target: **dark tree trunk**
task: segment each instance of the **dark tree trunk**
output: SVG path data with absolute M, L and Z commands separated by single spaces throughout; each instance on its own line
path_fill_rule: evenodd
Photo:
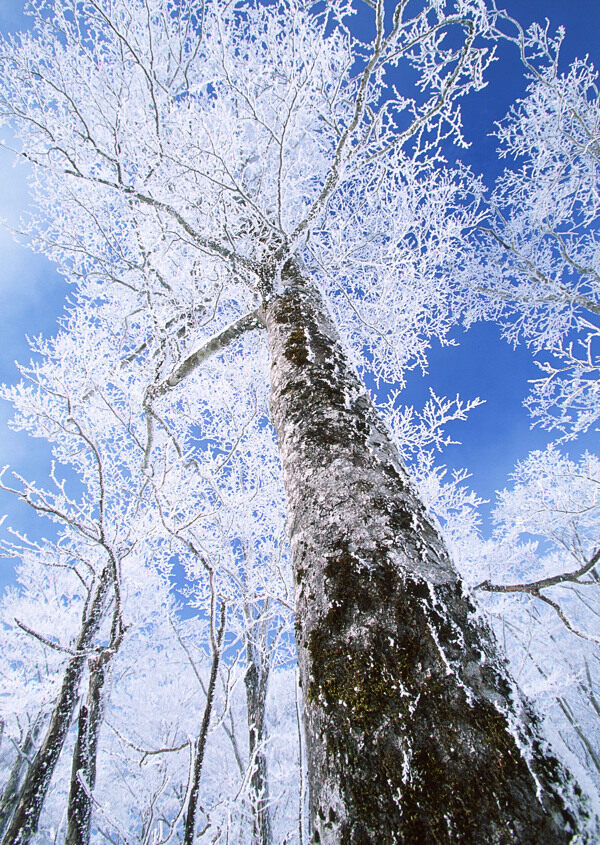
M 540 741 L 535 720 L 514 692 L 489 630 L 482 624 L 400 462 L 398 454 L 345 355 L 321 297 L 290 262 L 283 271 L 284 290 L 263 309 L 271 353 L 271 410 L 279 441 L 285 481 L 296 592 L 296 630 L 305 713 L 313 843 L 336 845 L 387 845 L 393 843 L 568 843 L 579 822 L 561 796 L 578 790 Z
M 260 649 L 248 642 L 247 647 L 248 666 L 245 677 L 245 681 L 249 734 L 249 759 L 255 763 L 251 779 L 251 788 L 255 812 L 253 828 L 252 845 L 272 845 L 272 836 L 269 801 L 267 762 L 264 752 L 265 730 L 265 710 L 268 675 L 268 667 L 264 666 Z
M 105 650 L 89 660 L 89 677 L 87 699 L 80 707 L 77 734 L 73 756 L 70 789 L 67 813 L 67 828 L 65 845 L 89 845 L 92 811 L 92 797 L 95 786 L 96 776 L 98 737 L 103 717 L 103 692 L 108 664 L 113 655 L 113 651 Z
M 79 688 L 87 657 L 87 652 L 102 621 L 105 602 L 110 582 L 110 573 L 108 565 L 102 572 L 91 600 L 85 611 L 80 632 L 74 648 L 74 655 L 68 661 L 59 693 L 46 733 L 21 786 L 17 807 L 2 841 L 2 845 L 26 845 L 36 831 L 47 790 L 66 738 L 77 701 Z
M 28 765 L 28 760 L 35 746 L 39 732 L 40 719 L 38 718 L 31 729 L 27 733 L 22 747 L 17 755 L 8 779 L 3 790 L 0 800 L 0 837 L 2 836 L 18 802 L 19 786 L 23 775 Z
M 183 845 L 193 845 L 196 825 L 196 813 L 200 782 L 207 737 L 214 700 L 215 689 L 218 669 L 221 656 L 222 644 L 225 626 L 225 604 L 221 603 L 220 621 L 216 639 L 213 645 L 212 664 L 202 722 L 200 732 L 195 744 L 192 774 L 192 780 L 185 820 Z

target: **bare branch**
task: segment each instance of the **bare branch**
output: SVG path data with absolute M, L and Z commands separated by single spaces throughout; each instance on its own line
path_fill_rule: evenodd
M 53 642 L 43 635 L 37 632 L 16 618 L 14 620 L 18 627 L 38 640 L 43 644 L 59 652 L 68 654 L 71 656 L 77 656 L 86 653 L 84 652 L 76 652 L 69 648 Z
M 163 395 L 176 386 L 202 363 L 214 354 L 221 351 L 248 331 L 263 327 L 259 314 L 258 309 L 243 316 L 230 325 L 189 356 L 180 364 L 175 369 L 167 379 L 159 385 L 151 389 L 151 397 L 157 397 Z
M 577 570 L 522 584 L 501 585 L 493 584 L 488 580 L 476 585 L 475 589 L 479 589 L 490 592 L 505 593 L 529 593 L 538 597 L 543 598 L 539 594 L 540 590 L 559 585 L 567 582 L 582 583 L 578 580 L 592 570 L 600 560 L 600 547 L 586 563 Z

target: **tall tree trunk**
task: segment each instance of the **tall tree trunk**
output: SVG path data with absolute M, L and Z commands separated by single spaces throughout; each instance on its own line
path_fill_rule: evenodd
M 113 650 L 106 649 L 89 660 L 89 675 L 87 699 L 80 706 L 77 735 L 73 756 L 70 789 L 67 812 L 67 827 L 65 845 L 89 845 L 92 811 L 92 797 L 96 779 L 98 736 L 103 717 L 103 692 L 108 664 L 114 653 Z
M 18 804 L 1 845 L 27 845 L 37 829 L 46 793 L 65 741 L 77 701 L 79 688 L 87 657 L 87 652 L 102 621 L 106 597 L 110 583 L 110 568 L 107 564 L 101 574 L 90 602 L 84 612 L 80 632 L 75 645 L 74 654 L 68 661 L 59 693 L 43 741 L 28 770 L 20 790 Z
M 213 642 L 212 661 L 204 711 L 200 732 L 195 744 L 192 772 L 192 780 L 184 824 L 184 834 L 183 845 L 193 845 L 195 834 L 197 805 L 201 775 L 208 731 L 214 700 L 217 674 L 222 651 L 222 644 L 225 627 L 225 603 L 222 601 L 219 626 L 216 638 Z
M 253 795 L 254 815 L 252 845 L 272 845 L 272 835 L 269 802 L 267 763 L 264 751 L 265 731 L 265 710 L 268 675 L 269 667 L 264 665 L 264 660 L 259 648 L 251 643 L 247 643 L 248 666 L 245 677 L 246 696 L 249 732 L 249 756 L 254 765 L 251 781 L 251 790 Z
M 39 732 L 41 719 L 39 715 L 32 727 L 27 733 L 22 747 L 17 755 L 0 799 L 0 837 L 1 837 L 17 805 L 19 794 L 19 785 L 24 772 L 29 764 L 28 760 L 34 748 Z
M 296 592 L 298 658 L 304 700 L 313 843 L 344 845 L 441 842 L 514 843 L 568 843 L 579 821 L 562 796 L 571 781 L 540 740 L 535 719 L 515 694 L 489 630 L 480 621 L 421 502 L 417 498 L 397 454 L 364 389 L 347 360 L 322 298 L 290 261 L 283 270 L 284 290 L 263 308 L 271 355 L 271 411 L 279 442 L 285 482 Z

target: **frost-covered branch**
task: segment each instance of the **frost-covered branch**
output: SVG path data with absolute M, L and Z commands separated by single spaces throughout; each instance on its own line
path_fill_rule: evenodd
M 544 375 L 534 381 L 527 405 L 534 422 L 568 440 L 594 427 L 600 417 L 600 235 L 600 102 L 596 69 L 589 58 L 575 60 L 564 74 L 558 68 L 563 30 L 552 36 L 547 28 L 534 24 L 526 31 L 505 13 L 499 13 L 494 24 L 495 37 L 510 41 L 517 47 L 529 81 L 526 94 L 496 126 L 500 157 L 514 160 L 499 178 L 489 200 L 489 215 L 475 236 L 477 255 L 469 272 L 473 298 L 467 310 L 467 322 L 482 317 L 499 321 L 507 341 L 529 345 Z
M 174 369 L 170 376 L 162 383 L 153 388 L 151 392 L 152 397 L 158 397 L 175 387 L 187 376 L 211 356 L 224 349 L 248 331 L 260 328 L 262 324 L 257 311 L 253 311 L 237 320 L 190 355 Z
M 570 572 L 566 572 L 529 582 L 518 584 L 494 584 L 489 581 L 480 582 L 474 589 L 480 589 L 492 592 L 502 592 L 506 593 L 515 592 L 526 592 L 538 597 L 541 590 L 569 582 L 580 584 L 598 585 L 598 579 L 583 581 L 579 580 L 592 571 L 600 560 L 600 548 L 596 553 L 577 570 Z

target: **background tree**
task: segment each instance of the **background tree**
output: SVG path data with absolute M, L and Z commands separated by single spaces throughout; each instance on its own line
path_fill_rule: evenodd
M 511 42 L 518 50 L 528 81 L 527 92 L 496 127 L 500 155 L 510 161 L 491 194 L 489 218 L 475 232 L 476 271 L 470 270 L 471 301 L 467 319 L 485 317 L 499 322 L 507 341 L 528 344 L 542 373 L 525 402 L 534 424 L 554 432 L 560 441 L 572 440 L 597 427 L 600 402 L 598 387 L 598 144 L 600 140 L 600 112 L 595 68 L 587 57 L 562 70 L 560 50 L 564 35 L 536 25 L 526 31 L 504 12 L 496 20 L 498 36 Z M 472 524 L 453 522 L 460 558 L 471 563 L 462 571 L 488 593 L 486 604 L 496 617 L 496 628 L 505 644 L 520 682 L 548 716 L 549 730 L 555 739 L 560 734 L 569 750 L 576 750 L 581 770 L 598 779 L 598 758 L 594 740 L 598 715 L 595 673 L 598 631 L 593 606 L 598 561 L 597 490 L 597 457 L 587 452 L 572 460 L 554 443 L 530 454 L 515 466 L 512 488 L 500 492 L 494 514 L 496 528 L 491 539 L 482 542 Z
M 35 756 L 58 690 L 67 656 L 60 644 L 75 637 L 84 600 L 82 585 L 66 567 L 52 565 L 53 559 L 30 548 L 23 555 L 17 574 L 18 586 L 8 591 L 4 597 L 2 608 L 2 649 L 6 657 L 2 670 L 3 688 L 5 692 L 2 708 L 4 731 L 3 763 L 8 765 L 3 778 L 2 807 L 2 834 L 8 825 L 18 803 L 23 781 Z M 60 639 L 56 637 L 57 627 L 61 633 Z
M 564 455 L 553 444 L 545 450 L 532 453 L 514 469 L 513 486 L 500 492 L 493 513 L 495 529 L 491 539 L 481 539 L 470 525 L 465 528 L 459 519 L 453 536 L 460 547 L 466 576 L 481 593 L 485 606 L 494 621 L 494 627 L 507 652 L 519 683 L 545 715 L 547 732 L 557 748 L 564 742 L 565 753 L 582 782 L 598 782 L 600 769 L 597 745 L 598 696 L 597 679 L 599 631 L 595 597 L 597 588 L 599 493 L 598 458 L 586 452 L 577 463 Z M 595 795 L 598 787 L 589 785 L 590 794 Z
M 501 156 L 515 160 L 498 180 L 490 199 L 490 219 L 481 227 L 477 247 L 478 269 L 473 274 L 475 298 L 469 318 L 485 315 L 501 323 L 505 337 L 513 344 L 523 341 L 530 347 L 543 374 L 533 385 L 527 405 L 535 423 L 568 439 L 594 428 L 600 412 L 599 375 L 600 298 L 598 169 L 600 164 L 600 103 L 597 85 L 597 73 L 590 59 L 576 60 L 564 73 L 558 69 L 564 30 L 553 36 L 537 24 L 525 32 L 514 19 L 502 14 L 498 22 L 499 33 L 517 47 L 529 82 L 526 96 L 519 100 L 496 129 Z
M 289 659 L 290 616 L 280 478 L 271 429 L 258 417 L 255 391 L 247 393 L 247 410 L 233 441 L 216 448 L 224 417 L 231 417 L 232 393 L 223 392 L 204 423 L 205 444 L 193 461 L 178 460 L 177 438 L 159 427 L 152 437 L 154 464 L 148 460 L 144 418 L 132 419 L 129 394 L 130 374 L 118 357 L 119 348 L 97 314 L 92 338 L 87 314 L 76 309 L 68 318 L 66 332 L 35 350 L 41 354 L 35 366 L 23 368 L 24 384 L 5 391 L 17 409 L 15 425 L 49 439 L 64 476 L 53 466 L 50 490 L 21 480 L 12 490 L 42 515 L 49 515 L 63 527 L 55 541 L 33 546 L 24 539 L 5 544 L 5 555 L 22 558 L 29 579 L 38 570 L 62 573 L 72 585 L 57 592 L 60 600 L 76 606 L 84 622 L 74 622 L 74 640 L 80 625 L 91 641 L 85 650 L 70 648 L 65 624 L 56 642 L 57 611 L 47 610 L 47 628 L 40 624 L 42 599 L 29 598 L 27 614 L 15 613 L 24 628 L 9 620 L 16 631 L 46 652 L 61 654 L 66 671 L 63 696 L 50 689 L 45 703 L 52 709 L 51 757 L 37 753 L 27 782 L 13 785 L 10 806 L 30 807 L 33 791 L 36 814 L 29 813 L 26 830 L 15 815 L 18 841 L 27 841 L 38 827 L 42 839 L 63 828 L 64 805 L 67 809 L 66 837 L 79 843 L 110 830 L 133 841 L 172 841 L 189 817 L 189 837 L 201 809 L 203 819 L 199 827 L 219 839 L 266 836 L 271 828 L 266 777 L 266 690 L 272 665 Z M 214 617 L 217 605 L 229 604 L 228 627 L 195 626 L 192 658 L 164 590 L 175 559 L 188 576 L 188 606 Z M 108 597 L 94 627 L 73 584 L 89 591 L 90 572 L 102 571 L 102 556 L 113 550 L 119 561 L 119 600 Z M 114 783 L 122 783 L 140 812 L 114 811 Z M 255 428 L 265 441 L 259 476 L 247 432 Z M 158 777 L 135 777 L 133 770 L 146 761 L 157 761 Z M 69 737 L 69 718 L 59 719 L 67 705 L 75 715 L 79 704 L 77 735 Z M 151 689 L 162 682 L 168 689 L 158 695 L 161 707 L 152 721 Z M 135 755 L 123 757 L 107 739 L 107 729 Z M 293 828 L 288 810 L 276 813 L 277 830 Z M 64 760 L 72 755 L 70 795 L 56 785 L 69 779 Z M 156 651 L 152 673 L 144 672 L 144 651 Z M 116 704 L 114 686 L 106 676 L 116 662 L 116 686 L 123 689 Z M 224 667 L 218 642 L 227 632 L 228 658 Z M 123 676 L 140 672 L 140 681 L 132 690 Z M 234 777 L 222 778 L 222 762 L 229 759 Z M 84 428 L 98 415 L 93 437 L 84 437 Z M 131 710 L 128 694 L 137 702 L 124 726 L 121 712 Z M 35 702 L 30 684 L 24 693 L 30 709 Z M 79 695 L 88 664 L 88 694 Z M 245 707 L 238 690 L 250 686 Z M 23 663 L 23 649 L 18 649 L 15 670 Z M 31 659 L 26 671 L 36 672 L 36 661 Z M 202 644 L 209 648 L 208 672 Z M 258 684 L 243 684 L 249 673 Z M 105 375 L 112 366 L 119 378 Z M 194 751 L 188 772 L 186 755 Z M 165 681 L 170 673 L 186 676 Z M 14 770 L 18 780 L 24 765 Z M 139 733 L 148 722 L 153 729 Z M 96 771 L 101 777 L 94 791 Z
M 28 371 L 28 385 L 8 392 L 19 411 L 18 424 L 37 436 L 44 436 L 53 443 L 55 458 L 75 472 L 83 490 L 68 492 L 65 478 L 59 479 L 53 466 L 51 474 L 51 487 L 47 489 L 17 477 L 14 488 L 2 480 L 3 489 L 18 496 L 36 512 L 49 518 L 60 526 L 58 540 L 36 546 L 24 541 L 6 547 L 6 554 L 23 558 L 35 554 L 42 562 L 47 555 L 52 567 L 67 570 L 72 580 L 78 579 L 85 596 L 79 607 L 80 619 L 72 642 L 62 643 L 54 635 L 48 638 L 26 625 L 24 631 L 65 656 L 60 686 L 44 736 L 26 773 L 14 814 L 5 834 L 5 841 L 26 842 L 36 830 L 46 793 L 63 748 L 78 701 L 80 685 L 89 661 L 91 675 L 90 684 L 97 687 L 93 702 L 81 705 L 88 713 L 80 713 L 81 729 L 76 749 L 81 778 L 86 768 L 91 782 L 81 788 L 79 775 L 74 779 L 68 822 L 77 826 L 76 836 L 86 842 L 90 810 L 88 793 L 94 788 L 96 737 L 101 717 L 100 697 L 108 662 L 118 649 L 125 631 L 121 595 L 121 574 L 123 561 L 139 541 L 144 522 L 139 517 L 134 526 L 130 514 L 139 511 L 143 490 L 121 462 L 124 454 L 112 448 L 115 432 L 108 413 L 91 434 L 87 432 L 85 415 L 74 406 L 75 384 L 92 376 L 89 367 L 69 367 L 68 343 L 60 338 L 48 346 L 45 365 Z M 126 473 L 130 484 L 123 484 Z

